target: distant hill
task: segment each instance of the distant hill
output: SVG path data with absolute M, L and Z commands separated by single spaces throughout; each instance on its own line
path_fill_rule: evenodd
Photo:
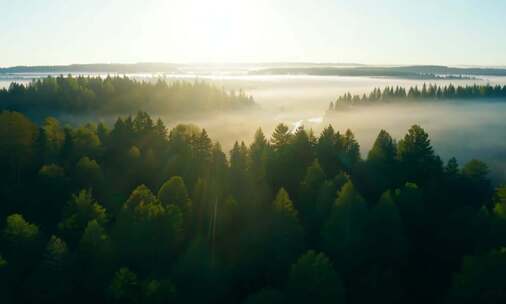
M 68 73 L 176 73 L 199 72 L 206 71 L 208 72 L 233 70 L 244 70 L 242 71 L 287 68 L 298 68 L 335 67 L 344 67 L 348 68 L 353 67 L 364 66 L 357 63 L 330 63 L 292 62 L 266 62 L 264 63 L 211 63 L 189 64 L 161 63 L 136 63 L 132 64 L 110 63 L 81 64 L 61 65 L 31 66 L 19 66 L 0 68 L 0 73 L 59 73 L 63 74 Z
M 265 69 L 249 72 L 253 74 L 294 74 L 317 75 L 328 76 L 332 75 L 339 76 L 392 77 L 401 78 L 426 79 L 435 79 L 442 78 L 446 79 L 465 78 L 469 79 L 478 76 L 506 76 L 506 68 L 462 68 L 443 66 L 420 65 L 418 66 L 375 67 L 368 66 L 346 67 L 317 67 L 301 68 L 297 67 L 275 68 Z
M 56 74 L 79 73 L 189 73 L 212 73 L 225 71 L 246 73 L 252 75 L 305 75 L 338 76 L 384 77 L 414 79 L 473 79 L 480 76 L 506 76 L 506 68 L 464 67 L 453 67 L 433 65 L 393 66 L 369 66 L 356 63 L 324 63 L 298 62 L 265 62 L 263 63 L 212 63 L 190 64 L 162 63 L 144 63 L 122 64 L 118 63 L 108 64 L 104 63 L 43 66 L 19 66 L 0 68 L 0 73 L 8 74 L 25 73 L 39 73 Z
M 103 73 L 145 73 L 168 72 L 177 72 L 182 65 L 169 63 L 145 63 L 123 64 L 106 64 L 98 63 L 96 64 L 79 64 L 65 65 L 43 66 L 19 66 L 3 68 L 0 68 L 0 73 L 62 73 L 83 72 L 90 73 L 94 72 Z

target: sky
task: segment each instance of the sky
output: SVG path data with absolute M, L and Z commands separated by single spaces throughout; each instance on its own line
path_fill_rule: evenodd
M 326 0 L 74 0 L 0 0 L 0 66 L 33 65 L 56 65 L 78 63 L 124 63 L 147 62 L 197 63 L 212 62 L 347 62 L 384 65 L 397 64 L 432 64 L 506 66 L 506 0 L 431 0 L 417 1 L 395 0 L 360 0 L 356 1 Z

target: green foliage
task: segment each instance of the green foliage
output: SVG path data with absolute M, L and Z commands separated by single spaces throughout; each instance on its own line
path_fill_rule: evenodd
M 214 257 L 212 250 L 204 240 L 200 239 L 196 239 L 181 256 L 176 263 L 173 275 L 179 284 L 176 285 L 177 295 L 177 302 L 186 303 L 219 302 L 230 291 L 229 276 L 229 271 L 218 261 Z
M 320 188 L 325 181 L 326 177 L 317 159 L 307 168 L 306 174 L 300 185 L 300 193 L 301 202 L 299 207 L 303 212 L 303 216 L 304 218 L 306 213 L 311 213 L 313 208 L 317 205 L 315 201 L 318 196 L 318 192 Z
M 353 134 L 348 128 L 345 133 L 343 139 L 343 153 L 341 157 L 341 161 L 344 167 L 348 172 L 352 170 L 357 163 L 361 160 L 360 153 L 360 147 Z
M 249 162 L 248 167 L 252 172 L 255 181 L 260 182 L 264 181 L 266 174 L 266 166 L 265 166 L 269 151 L 270 147 L 268 142 L 261 128 L 259 128 L 255 133 L 253 142 L 249 148 Z
M 431 179 L 439 176 L 442 170 L 442 165 L 440 159 L 434 153 L 428 134 L 419 125 L 414 125 L 408 130 L 408 134 L 398 143 L 398 158 L 401 164 L 404 169 L 402 173 L 404 181 L 410 182 L 414 182 L 418 184 L 424 183 Z
M 399 159 L 402 161 L 430 161 L 434 157 L 434 153 L 429 139 L 429 135 L 418 125 L 414 125 L 408 130 L 408 134 L 399 143 L 398 154 L 399 152 Z
M 39 228 L 35 224 L 31 224 L 25 220 L 21 214 L 13 214 L 8 216 L 6 220 L 6 226 L 3 232 L 3 235 L 5 239 L 11 242 L 20 242 L 33 241 L 39 237 Z
M 343 284 L 339 276 L 335 271 L 329 259 L 325 254 L 312 251 L 308 251 L 298 259 L 296 263 L 292 267 L 287 285 L 287 294 L 289 303 L 345 303 L 344 289 Z
M 44 251 L 42 261 L 27 283 L 26 293 L 39 302 L 46 303 L 51 303 L 60 302 L 70 295 L 70 289 L 69 291 L 70 281 L 68 280 L 69 255 L 67 245 L 63 240 L 53 235 L 49 240 Z
M 326 176 L 321 167 L 318 160 L 315 160 L 312 165 L 307 168 L 307 172 L 305 178 L 301 181 L 299 200 L 297 208 L 300 212 L 301 219 L 306 232 L 306 239 L 312 244 L 318 244 L 320 240 L 320 235 L 321 227 L 326 221 L 331 211 L 335 198 L 338 187 L 335 181 L 330 180 L 326 180 Z
M 240 109 L 254 105 L 253 98 L 245 95 L 243 91 L 235 92 L 227 92 L 223 89 L 202 81 L 188 82 L 176 82 L 168 84 L 163 78 L 154 83 L 123 77 L 86 77 L 82 76 L 74 77 L 70 75 L 54 77 L 40 78 L 26 85 L 15 83 L 0 94 L 0 105 L 4 105 L 22 112 L 26 111 L 43 112 L 56 111 L 66 113 L 87 113 L 118 114 L 131 112 L 139 110 L 162 113 L 182 113 L 186 112 L 228 110 Z
M 313 162 L 314 158 L 313 144 L 308 133 L 301 127 L 296 130 L 294 134 L 289 133 L 286 126 L 280 124 L 274 132 L 272 142 L 273 142 L 274 154 L 269 158 L 268 165 L 268 177 L 273 186 L 273 189 L 285 188 L 289 193 L 293 193 L 294 196 L 298 194 L 298 189 L 301 179 L 305 176 L 307 167 Z M 284 136 L 278 133 L 287 131 Z
M 137 208 L 141 208 L 146 205 L 157 202 L 157 199 L 153 194 L 149 188 L 144 185 L 140 185 L 131 193 L 129 198 L 128 199 L 125 203 L 123 207 L 126 210 L 136 210 Z
M 63 129 L 60 124 L 60 123 L 57 119 L 52 117 L 49 117 L 44 120 L 42 127 L 43 132 L 44 131 L 47 138 L 47 143 L 46 152 L 50 160 L 54 160 L 57 159 L 60 150 L 63 144 L 65 136 Z
M 79 156 L 88 156 L 95 157 L 100 153 L 101 143 L 96 131 L 95 127 L 91 125 L 85 125 L 72 132 L 73 150 L 76 159 Z
M 277 150 L 281 148 L 289 142 L 291 138 L 291 133 L 290 135 L 288 126 L 283 124 L 279 124 L 275 129 L 271 139 L 271 142 L 275 150 L 276 149 Z
M 278 290 L 269 288 L 265 288 L 248 296 L 243 302 L 243 304 L 273 304 L 284 303 L 285 301 L 285 297 L 283 293 Z
M 101 143 L 107 142 L 108 139 L 110 134 L 110 130 L 104 123 L 100 122 L 101 123 L 98 123 L 96 131 L 98 137 Z
M 213 193 L 215 195 L 222 198 L 225 194 L 227 189 L 227 182 L 229 165 L 225 154 L 222 150 L 221 144 L 217 143 L 212 147 L 212 152 L 210 166 L 209 178 L 211 182 L 210 184 L 211 188 L 210 189 Z
M 365 253 L 366 247 L 366 229 L 368 213 L 367 205 L 364 199 L 355 189 L 351 182 L 347 182 L 341 189 L 338 194 L 336 202 L 329 219 L 323 228 L 322 233 L 322 242 L 323 247 L 329 255 L 335 258 L 336 264 L 347 269 L 351 269 L 357 264 L 361 263 Z
M 409 230 L 410 233 L 417 233 L 425 224 L 426 218 L 425 220 L 426 213 L 424 204 L 422 194 L 419 188 L 416 184 L 411 183 L 407 183 L 401 188 L 396 190 L 397 204 L 405 228 Z
M 141 155 L 141 152 L 139 148 L 135 146 L 131 146 L 128 152 L 128 156 L 133 160 L 139 159 Z
M 188 194 L 185 184 L 182 178 L 178 176 L 174 176 L 164 183 L 160 188 L 158 194 L 158 198 L 166 207 L 170 204 L 174 204 L 185 212 L 190 212 L 191 208 L 191 201 Z
M 342 148 L 342 143 L 341 136 L 338 131 L 337 134 L 331 125 L 330 125 L 321 132 L 320 137 L 319 137 L 315 146 L 316 155 L 326 175 L 331 178 L 338 174 L 338 173 L 341 168 L 340 163 L 338 160 L 338 156 Z
M 52 179 L 64 177 L 64 169 L 61 167 L 55 164 L 48 164 L 50 165 L 45 165 L 41 167 L 39 171 L 39 175 L 43 177 L 48 179 Z
M 506 186 L 502 186 L 497 188 L 496 193 L 494 210 L 494 214 L 495 214 L 501 218 L 506 219 Z
M 169 302 L 174 302 L 176 291 L 174 286 L 171 281 L 167 280 L 163 280 L 161 281 L 152 279 L 148 281 L 143 284 L 143 295 L 142 302 L 145 303 L 160 303 L 160 304 Z
M 1 254 L 0 257 L 0 270 L 1 270 L 8 265 L 8 263 L 2 256 Z
M 145 185 L 141 185 L 134 190 L 123 206 L 116 221 L 113 236 L 118 247 L 122 249 L 121 253 L 122 257 L 125 261 L 133 264 L 146 266 L 166 262 L 175 254 L 180 242 L 183 237 L 183 216 L 181 210 L 176 206 L 172 204 L 164 206 Z
M 331 103 L 329 107 L 329 111 L 339 111 L 343 106 L 375 104 L 382 102 L 388 102 L 412 100 L 443 100 L 460 99 L 483 98 L 502 98 L 506 96 L 506 86 L 497 85 L 493 86 L 489 84 L 483 85 L 477 85 L 457 86 L 451 85 L 440 86 L 433 84 L 427 85 L 424 83 L 421 89 L 416 86 L 407 88 L 399 87 L 386 87 L 382 90 L 379 88 L 375 88 L 367 95 L 353 95 L 349 92 L 337 98 L 336 101 Z
M 325 174 L 320 166 L 319 161 L 315 160 L 312 165 L 307 168 L 306 176 L 305 177 L 301 184 L 301 187 L 307 191 L 311 189 L 317 188 L 326 178 Z
M 76 240 L 80 237 L 90 221 L 95 221 L 100 225 L 104 225 L 107 221 L 107 212 L 92 196 L 91 190 L 82 190 L 77 194 L 73 194 L 64 211 L 64 219 L 59 225 L 60 230 L 71 239 Z
M 396 146 L 394 141 L 390 135 L 384 130 L 381 130 L 378 135 L 371 149 L 368 154 L 367 160 L 373 163 L 381 164 L 386 162 L 386 164 L 391 163 L 395 161 L 396 153 Z
M 449 176 L 454 177 L 458 175 L 460 171 L 458 164 L 458 163 L 455 157 L 453 157 L 449 159 L 445 169 L 446 172 Z
M 98 250 L 99 255 L 104 253 L 99 250 L 105 250 L 108 245 L 109 247 L 109 238 L 105 230 L 101 224 L 96 220 L 98 219 L 94 219 L 89 221 L 84 230 L 82 237 L 80 241 L 80 247 L 83 252 L 90 251 L 88 252 Z
M 249 193 L 247 187 L 249 185 L 248 164 L 248 153 L 246 145 L 242 141 L 241 144 L 236 141 L 230 153 L 230 167 L 229 182 L 231 190 L 233 196 L 236 197 L 242 201 L 246 199 L 247 194 Z
M 491 202 L 493 194 L 493 189 L 491 185 L 490 181 L 488 177 L 489 173 L 489 169 L 486 164 L 478 160 L 473 159 L 464 165 L 462 169 L 462 174 L 465 179 L 464 184 L 470 189 L 469 198 L 471 204 L 477 207 L 481 207 L 485 205 L 491 206 L 490 202 Z
M 407 242 L 405 237 L 401 215 L 395 202 L 395 198 L 392 192 L 388 191 L 381 196 L 379 203 L 371 209 L 367 225 L 367 235 L 371 236 L 368 241 L 368 248 L 372 259 L 386 263 L 391 263 L 396 264 L 400 263 L 407 251 Z
M 290 199 L 288 194 L 285 189 L 281 188 L 278 192 L 275 199 L 273 203 L 273 205 L 276 211 L 287 215 L 292 217 L 297 218 L 297 210 L 294 208 L 293 203 Z
M 50 239 L 46 247 L 45 259 L 48 264 L 55 267 L 59 267 L 68 254 L 68 249 L 66 243 L 61 239 L 53 235 Z
M 26 167 L 31 163 L 34 150 L 33 145 L 37 136 L 37 127 L 27 118 L 21 114 L 16 112 L 0 111 L 0 148 L 0 159 L 2 159 L 0 168 L 4 171 L 3 177 L 19 183 Z
M 488 166 L 484 163 L 478 160 L 474 159 L 470 161 L 463 167 L 462 171 L 463 175 L 473 179 L 480 180 L 485 179 L 489 172 Z
M 76 163 L 76 178 L 80 184 L 84 187 L 96 187 L 102 182 L 103 176 L 102 171 L 98 163 L 94 160 L 87 157 L 83 157 Z
M 453 284 L 448 297 L 448 303 L 501 303 L 506 301 L 506 282 L 502 279 L 506 274 L 506 253 L 504 249 L 499 249 L 483 256 L 467 257 L 463 259 L 462 267 L 460 272 L 454 276 Z
M 365 164 L 361 164 L 354 173 L 354 180 L 361 192 L 369 201 L 374 203 L 378 200 L 382 193 L 389 189 L 396 187 L 399 181 L 399 165 L 397 157 L 397 145 L 394 139 L 385 130 L 381 130 L 378 135 L 371 149 L 368 154 L 367 159 Z
M 109 288 L 110 295 L 113 300 L 118 302 L 129 303 L 135 303 L 139 302 L 141 293 L 137 275 L 124 266 L 116 272 Z
M 268 228 L 264 246 L 269 260 L 266 264 L 267 271 L 275 282 L 280 280 L 280 276 L 287 271 L 290 265 L 304 249 L 304 232 L 297 215 L 297 211 L 285 190 L 281 187 L 273 203 L 274 211 L 266 224 Z
M 365 161 L 361 159 L 360 148 L 352 132 L 339 133 L 329 125 L 319 136 L 300 127 L 292 133 L 286 125 L 279 125 L 269 141 L 260 129 L 256 132 L 252 143 L 236 142 L 227 157 L 220 144 L 212 141 L 205 130 L 192 125 L 179 125 L 168 131 L 163 122 L 141 111 L 134 115 L 120 118 L 109 129 L 103 124 L 63 128 L 57 120 L 50 118 L 37 127 L 21 114 L 9 112 L 0 113 L 0 125 L 14 130 L 15 137 L 1 128 L 0 168 L 3 172 L 0 190 L 0 215 L 3 219 L 0 266 L 1 291 L 7 300 L 16 303 L 171 303 L 339 302 L 360 303 L 439 303 L 445 298 L 451 303 L 503 302 L 503 253 L 499 250 L 506 242 L 506 193 L 503 186 L 494 190 L 485 163 L 473 159 L 461 168 L 453 157 L 444 167 L 432 148 L 428 135 L 420 126 L 413 126 L 398 144 L 385 130 L 380 132 Z M 90 91 L 101 91 L 111 98 L 129 88 L 116 86 L 110 77 Z M 81 87 L 77 78 L 61 81 L 54 78 L 46 84 L 53 90 L 64 83 L 69 93 Z M 80 92 L 75 101 L 87 103 L 93 100 L 91 92 Z M 127 99 L 143 97 L 133 90 Z M 430 86 L 419 92 L 430 96 Z M 166 83 L 155 84 L 163 91 Z M 153 101 L 141 100 L 148 106 Z M 150 189 L 159 189 L 156 195 Z

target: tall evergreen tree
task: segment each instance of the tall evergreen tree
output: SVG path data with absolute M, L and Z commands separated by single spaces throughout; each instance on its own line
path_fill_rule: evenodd
M 330 260 L 322 253 L 317 253 L 313 251 L 308 251 L 298 259 L 292 267 L 288 281 L 287 288 L 287 297 L 291 303 L 306 303 L 310 302 L 321 303 L 345 303 L 345 294 L 343 284 L 339 276 L 334 270 Z
M 442 171 L 442 167 L 441 160 L 434 153 L 428 134 L 418 125 L 413 125 L 408 131 L 405 137 L 398 143 L 398 157 L 403 169 L 402 176 L 405 181 L 421 184 L 427 183 L 431 179 L 439 177 Z
M 291 136 L 288 126 L 287 126 L 283 124 L 278 124 L 274 131 L 273 136 L 272 134 L 271 142 L 273 146 L 274 149 L 278 150 L 284 146 L 285 145 L 289 143 Z

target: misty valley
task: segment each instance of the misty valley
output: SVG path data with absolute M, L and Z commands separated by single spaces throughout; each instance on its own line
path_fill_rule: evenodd
M 444 79 L 435 81 L 422 79 L 322 76 L 300 75 L 274 75 L 250 76 L 243 72 L 239 74 L 234 70 L 226 74 L 204 73 L 195 68 L 190 74 L 126 74 L 129 80 L 123 80 L 123 84 L 137 80 L 155 88 L 160 85 L 160 79 L 168 83 L 165 95 L 152 92 L 147 96 L 131 94 L 127 91 L 120 93 L 130 98 L 122 101 L 120 106 L 114 105 L 114 100 L 70 103 L 66 106 L 56 105 L 59 98 L 52 98 L 50 104 L 38 99 L 47 97 L 40 96 L 27 102 L 3 99 L 2 108 L 18 110 L 26 114 L 36 122 L 41 123 L 48 115 L 59 119 L 63 125 L 68 124 L 76 126 L 90 122 L 102 122 L 109 126 L 113 125 L 118 116 L 134 114 L 139 110 L 147 111 L 155 117 L 160 117 L 169 129 L 181 124 L 194 124 L 206 130 L 214 140 L 218 141 L 227 149 L 231 149 L 235 141 L 250 142 L 259 126 L 269 135 L 280 122 L 288 125 L 293 133 L 300 125 L 317 133 L 330 124 L 337 130 L 353 129 L 361 148 L 362 156 L 366 156 L 380 130 L 386 130 L 398 139 L 414 124 L 420 125 L 430 133 L 432 143 L 444 161 L 454 157 L 463 162 L 478 158 L 490 165 L 492 179 L 496 185 L 506 181 L 506 97 L 503 88 L 506 83 L 506 76 L 481 76 L 475 79 Z M 499 87 L 499 93 L 476 93 L 470 96 L 452 94 L 451 100 L 442 97 L 418 99 L 415 103 L 412 98 L 387 97 L 381 102 L 368 102 L 366 108 L 360 101 L 364 94 L 369 95 L 391 88 L 402 88 L 406 97 L 410 88 L 418 88 L 420 96 L 424 86 L 437 88 L 479 86 L 485 88 Z M 27 86 L 33 78 L 42 82 L 48 74 L 44 73 L 0 75 L 0 88 L 8 89 L 12 82 Z M 80 74 L 76 72 L 74 78 L 79 76 L 107 78 L 107 73 Z M 329 113 L 329 104 L 335 105 L 336 111 Z M 60 75 L 50 74 L 53 82 Z M 232 94 L 237 96 L 224 98 L 224 94 Z M 213 98 L 219 102 L 213 103 Z
M 203 74 L 129 74 L 71 73 L 66 76 L 44 72 L 0 74 L 0 234 L 0 292 L 7 303 L 372 303 L 476 303 L 491 299 L 505 299 L 506 245 L 506 93 L 506 78 L 501 75 L 440 76 L 409 71 L 409 77 L 398 77 L 323 75 L 268 74 L 269 70 L 252 73 Z M 374 73 L 392 73 L 374 69 Z
M 506 38 L 506 1 L 300 0 L 120 0 L 24 1 L 0 0 L 0 251 L 0 304 L 506 304 Z

